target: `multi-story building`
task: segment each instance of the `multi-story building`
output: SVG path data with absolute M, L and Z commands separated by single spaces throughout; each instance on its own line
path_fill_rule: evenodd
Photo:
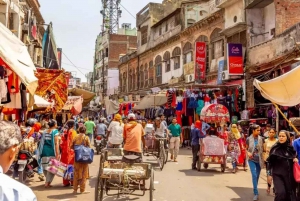
M 110 34 L 107 32 L 100 33 L 97 38 L 96 43 L 95 51 L 94 74 L 94 81 L 93 85 L 95 86 L 93 90 L 95 91 L 97 95 L 111 95 L 118 92 L 119 81 L 118 74 L 119 76 L 118 67 L 120 55 L 124 55 L 132 51 L 136 50 L 137 45 L 136 28 L 132 29 L 130 24 L 123 24 L 119 30 L 117 34 Z
M 219 59 L 224 58 L 225 50 L 225 37 L 219 33 L 224 29 L 224 11 L 216 6 L 215 0 L 205 1 L 189 1 L 179 0 L 170 2 L 165 0 L 161 3 L 150 3 L 137 14 L 138 42 L 138 48 L 136 52 L 121 58 L 119 67 L 120 71 L 121 95 L 132 94 L 143 95 L 149 91 L 152 87 L 181 86 L 185 81 L 185 77 L 194 74 L 195 58 L 194 59 L 195 46 L 195 42 L 200 41 L 206 44 L 206 56 L 205 60 L 207 72 L 206 82 L 216 81 L 217 75 L 217 68 L 216 63 Z
M 260 95 L 259 91 L 253 87 L 253 79 L 257 78 L 262 81 L 274 78 L 283 74 L 289 71 L 298 65 L 292 65 L 299 62 L 300 28 L 300 17 L 298 14 L 300 11 L 300 2 L 291 0 L 245 0 L 245 5 L 247 16 L 248 43 L 246 68 L 247 76 L 247 106 L 250 108 L 255 106 L 255 100 L 264 103 L 264 101 Z
M 163 0 L 162 3 L 150 3 L 139 12 L 136 19 L 138 47 L 136 52 L 123 56 L 120 60 L 119 68 L 120 72 L 120 96 L 135 95 L 143 95 L 149 92 L 151 88 L 158 87 L 163 88 L 173 86 L 186 86 L 190 84 L 204 84 L 219 87 L 217 86 L 240 85 L 246 89 L 247 108 L 254 107 L 255 91 L 253 87 L 253 79 L 257 77 L 267 79 L 278 76 L 296 66 L 295 62 L 299 60 L 300 30 L 300 18 L 297 14 L 300 10 L 300 2 L 291 0 L 211 0 L 195 1 L 175 0 L 171 1 Z M 205 68 L 204 79 L 195 79 L 196 74 L 199 70 L 199 58 L 195 58 L 198 41 L 202 44 L 200 51 L 205 50 L 205 56 L 200 58 L 201 66 Z
M 28 50 L 31 57 L 35 65 L 42 66 L 42 38 L 45 30 L 43 26 L 44 20 L 40 12 L 40 5 L 38 0 L 0 0 L 0 23 L 5 24 L 7 28 L 8 28 L 21 40 L 28 46 Z

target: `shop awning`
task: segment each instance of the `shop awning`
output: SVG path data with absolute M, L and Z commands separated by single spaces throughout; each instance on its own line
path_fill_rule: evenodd
M 300 84 L 300 66 L 299 66 L 294 69 L 274 79 L 268 81 L 262 82 L 256 79 L 254 80 L 253 84 L 261 93 L 263 97 L 271 101 L 272 102 L 282 106 L 294 106 L 300 103 L 300 92 L 299 88 Z
M 80 96 L 68 96 L 68 100 L 67 101 L 62 109 L 63 110 L 71 110 L 75 103 L 79 100 L 83 101 L 82 100 L 82 97 Z
M 33 95 L 38 87 L 38 79 L 34 73 L 36 70 L 35 66 L 28 52 L 27 48 L 23 42 L 19 40 L 16 36 L 1 23 L 0 24 L 0 57 L 9 68 L 17 74 L 22 82 L 27 88 L 30 94 Z
M 37 95 L 34 95 L 34 106 L 42 108 L 45 108 L 51 106 L 52 104 L 48 102 L 48 101 L 41 97 Z
M 139 104 L 134 107 L 133 109 L 136 110 L 141 110 L 157 106 L 160 106 L 166 103 L 167 103 L 167 97 L 165 92 L 160 93 L 155 95 L 148 95 L 142 98 Z
M 68 90 L 69 95 L 71 92 L 72 96 L 82 96 L 83 100 L 82 107 L 84 107 L 89 104 L 92 99 L 93 101 L 93 99 L 96 95 L 96 94 L 82 89 L 76 88 L 72 88 L 74 89 L 68 89 Z

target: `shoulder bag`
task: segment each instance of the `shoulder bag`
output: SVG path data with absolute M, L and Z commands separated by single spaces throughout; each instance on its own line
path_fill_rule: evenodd
M 297 163 L 295 162 L 293 166 L 293 168 L 294 178 L 297 183 L 300 183 L 300 167 L 299 163 Z
M 79 163 L 90 164 L 93 162 L 94 152 L 94 150 L 92 148 L 86 147 L 84 143 L 85 143 L 85 136 L 81 145 L 74 145 L 75 158 L 75 162 Z

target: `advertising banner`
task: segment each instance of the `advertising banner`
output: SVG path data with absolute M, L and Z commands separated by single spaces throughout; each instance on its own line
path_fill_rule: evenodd
M 229 75 L 243 75 L 243 53 L 242 44 L 227 43 L 227 51 L 228 53 L 227 58 L 229 73 Z
M 206 67 L 206 43 L 204 42 L 196 42 L 195 45 L 195 71 L 194 73 L 195 77 L 195 81 L 201 81 L 205 79 Z
M 218 85 L 222 84 L 222 74 L 224 70 L 224 66 L 225 62 L 226 61 L 223 60 L 219 61 L 218 66 L 218 72 L 217 83 Z

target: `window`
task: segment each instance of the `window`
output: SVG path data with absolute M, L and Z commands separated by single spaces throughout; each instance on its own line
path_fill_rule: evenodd
M 180 25 L 181 21 L 180 14 L 177 14 L 175 17 L 175 26 L 176 26 Z
M 152 68 L 153 66 L 153 61 L 150 61 L 149 64 L 149 68 Z
M 143 88 L 144 86 L 144 68 L 142 65 L 140 68 L 140 73 L 139 77 L 140 81 L 139 88 Z
M 224 41 L 221 36 L 220 33 L 221 29 L 217 28 L 212 32 L 212 33 L 210 37 L 211 41 L 211 58 L 213 59 L 217 59 L 223 56 L 224 56 Z
M 109 53 L 108 48 L 106 48 L 106 56 L 107 58 Z
M 167 51 L 165 52 L 163 57 L 165 62 L 166 62 L 165 68 L 165 72 L 169 72 L 171 70 L 170 59 L 170 53 L 171 52 Z
M 162 74 L 162 58 L 159 54 L 155 59 L 155 65 L 156 69 L 155 67 L 155 73 L 156 77 L 160 77 Z
M 180 67 L 180 63 L 181 49 L 178 47 L 174 48 L 174 49 L 172 53 L 172 57 L 174 62 L 174 70 L 179 69 Z
M 162 33 L 162 27 L 160 25 L 159 30 L 159 37 Z
M 149 65 L 145 64 L 144 73 L 144 87 L 148 87 L 148 66 Z
M 193 61 L 193 54 L 192 56 L 193 52 L 193 48 L 191 43 L 189 42 L 188 42 L 184 45 L 183 50 L 183 55 L 184 55 L 183 59 L 183 63 L 185 64 L 190 62 Z
M 189 27 L 193 25 L 196 21 L 193 19 L 188 19 L 187 22 L 187 27 Z
M 143 45 L 147 43 L 148 31 L 148 26 L 144 26 L 146 27 L 142 27 L 141 30 L 141 45 Z
M 166 33 L 168 30 L 168 23 L 166 23 L 165 30 Z

